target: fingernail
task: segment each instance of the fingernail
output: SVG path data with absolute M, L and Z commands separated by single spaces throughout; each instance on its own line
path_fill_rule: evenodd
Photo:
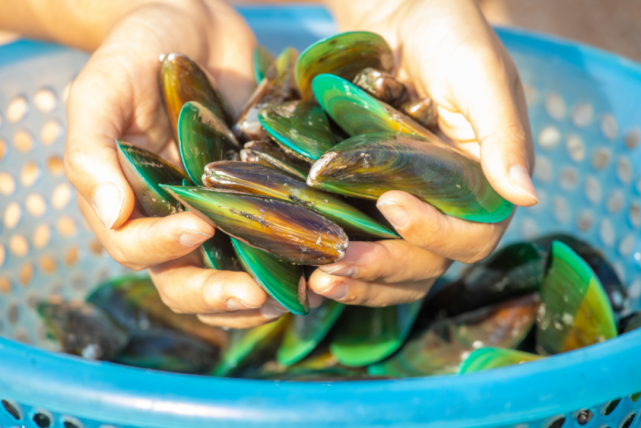
M 333 287 L 330 291 L 326 292 L 318 293 L 323 295 L 324 297 L 329 298 L 335 300 L 341 300 L 348 296 L 348 286 L 342 283 Z
M 115 223 L 119 215 L 123 205 L 123 197 L 119 189 L 113 183 L 103 183 L 93 197 L 92 204 L 98 216 L 107 229 L 111 229 Z
M 515 189 L 531 198 L 537 202 L 539 202 L 537 194 L 528 172 L 525 168 L 519 165 L 513 165 L 509 171 L 509 177 Z
M 339 264 L 337 265 L 319 266 L 320 270 L 327 274 L 343 277 L 351 278 L 355 277 L 358 273 L 358 267 L 353 265 L 347 265 Z
M 250 309 L 254 309 L 259 308 L 247 305 L 238 299 L 234 297 L 232 297 L 227 300 L 226 304 L 228 308 L 232 311 L 245 310 Z
M 261 309 L 261 313 L 265 319 L 273 319 L 278 318 L 286 314 L 288 312 L 285 310 L 283 310 L 275 306 L 267 304 L 268 305 L 264 305 Z
M 179 242 L 186 247 L 193 247 L 201 244 L 212 237 L 213 235 L 195 231 L 185 231 L 180 234 L 179 238 Z
M 395 202 L 384 202 L 377 204 L 378 208 L 392 225 L 396 228 L 402 228 L 409 222 L 410 218 L 408 211 L 401 205 Z

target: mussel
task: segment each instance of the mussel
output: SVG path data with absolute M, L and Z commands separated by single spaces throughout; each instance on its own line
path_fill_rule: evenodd
M 260 84 L 270 68 L 273 64 L 275 60 L 274 58 L 264 46 L 259 45 L 254 49 L 253 56 L 253 60 L 254 76 L 257 84 Z
M 307 177 L 310 167 L 308 163 L 288 154 L 270 140 L 262 140 L 260 141 L 252 141 L 245 144 L 244 148 L 240 153 L 241 161 L 249 163 L 258 164 L 282 171 L 293 177 L 297 178 L 304 181 Z
M 461 365 L 458 372 L 462 374 L 488 370 L 511 365 L 521 364 L 542 359 L 543 357 L 538 355 L 511 349 L 489 347 L 474 350 Z
M 391 75 L 376 69 L 369 67 L 360 72 L 353 80 L 353 84 L 381 101 L 394 106 L 401 104 L 408 96 L 405 86 Z

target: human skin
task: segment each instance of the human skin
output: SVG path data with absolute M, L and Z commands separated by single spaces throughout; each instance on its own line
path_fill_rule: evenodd
M 114 139 L 118 138 L 137 144 L 180 164 L 158 89 L 158 56 L 167 52 L 183 52 L 210 70 L 237 114 L 253 89 L 251 54 L 256 42 L 245 22 L 228 6 L 219 0 L 153 1 L 44 0 L 0 1 L 0 26 L 30 36 L 53 40 L 94 52 L 91 58 L 74 83 L 67 102 L 68 126 L 65 157 L 66 174 L 78 191 L 80 209 L 108 253 L 120 263 L 135 270 L 148 269 L 165 303 L 177 312 L 198 314 L 203 321 L 213 325 L 241 328 L 262 324 L 283 315 L 283 308 L 265 294 L 247 273 L 203 269 L 197 248 L 217 230 L 188 211 L 163 218 L 144 218 L 135 205 L 135 197 L 119 166 Z M 399 76 L 420 96 L 430 94 L 439 106 L 440 127 L 452 143 L 479 156 L 487 179 L 500 194 L 517 205 L 528 206 L 538 202 L 529 175 L 533 166 L 533 152 L 523 93 L 515 67 L 473 0 L 355 0 L 348 2 L 331 0 L 327 3 L 342 30 L 361 29 L 383 34 L 397 54 Z M 446 216 L 406 193 L 395 191 L 382 195 L 377 206 L 404 239 L 375 242 L 352 242 L 343 261 L 322 267 L 313 274 L 308 285 L 315 293 L 350 304 L 381 306 L 412 301 L 425 295 L 435 280 L 456 260 L 468 263 L 483 259 L 494 249 L 510 220 L 494 225 L 473 223 Z M 318 304 L 318 295 L 311 293 L 314 304 Z

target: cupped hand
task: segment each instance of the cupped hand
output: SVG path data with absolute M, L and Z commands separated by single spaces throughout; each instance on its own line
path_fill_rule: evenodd
M 142 2 L 120 18 L 74 82 L 68 101 L 68 128 L 65 156 L 66 174 L 78 191 L 81 211 L 105 248 L 116 261 L 135 270 L 150 268 L 151 275 L 165 303 L 177 312 L 198 314 L 203 321 L 211 324 L 239 328 L 261 324 L 283 315 L 283 308 L 270 299 L 247 273 L 204 269 L 197 248 L 217 231 L 192 213 L 186 212 L 162 218 L 146 218 L 135 204 L 135 196 L 122 172 L 114 139 L 119 138 L 144 147 L 179 166 L 180 160 L 159 90 L 159 55 L 173 52 L 182 52 L 198 62 L 212 73 L 224 95 L 237 112 L 254 88 L 251 60 L 255 39 L 243 19 L 221 1 L 175 1 Z
M 525 100 L 519 76 L 509 55 L 473 0 L 357 0 L 353 1 L 327 0 L 341 30 L 367 30 L 383 35 L 395 52 L 398 78 L 420 97 L 430 96 L 438 107 L 440 129 L 450 143 L 478 157 L 486 177 L 494 189 L 509 201 L 521 206 L 530 206 L 539 203 L 530 176 L 535 162 Z M 488 256 L 495 248 L 512 218 L 493 224 L 475 223 L 444 215 L 431 206 L 404 192 L 392 191 L 381 195 L 376 206 L 404 239 L 400 240 L 372 242 L 351 242 L 344 259 L 335 264 L 323 266 L 314 272 L 308 287 L 321 295 L 349 304 L 383 306 L 414 301 L 426 294 L 436 278 L 443 274 L 454 260 L 466 263 L 476 262 Z

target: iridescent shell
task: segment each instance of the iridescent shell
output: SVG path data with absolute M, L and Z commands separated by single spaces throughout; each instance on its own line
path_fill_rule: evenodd
M 542 359 L 543 357 L 535 354 L 509 349 L 489 347 L 476 350 L 469 355 L 461 365 L 458 372 L 462 374 L 488 370 L 513 365 L 521 364 Z
M 310 167 L 308 163 L 297 158 L 285 152 L 276 144 L 269 140 L 262 140 L 260 141 L 252 141 L 245 144 L 244 148 L 240 153 L 241 160 L 244 162 L 258 164 L 279 170 L 301 180 L 306 180 Z
M 254 76 L 257 84 L 259 84 L 263 79 L 275 60 L 274 58 L 265 47 L 261 45 L 257 45 L 253 53 L 253 60 Z
M 402 103 L 408 96 L 407 91 L 404 85 L 389 74 L 373 68 L 366 68 L 359 73 L 353 80 L 353 84 L 373 96 L 379 100 L 391 105 L 396 106 Z

